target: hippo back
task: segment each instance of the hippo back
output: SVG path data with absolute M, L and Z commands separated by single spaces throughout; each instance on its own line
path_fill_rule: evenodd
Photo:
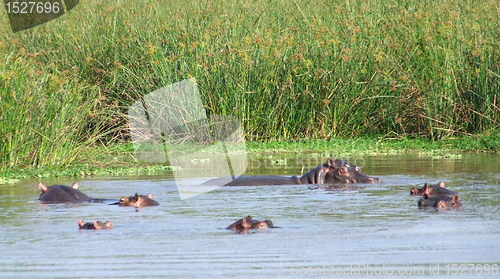
M 63 185 L 55 185 L 48 187 L 41 183 L 40 182 L 39 188 L 42 192 L 39 197 L 39 200 L 43 203 L 59 203 L 76 202 L 80 202 L 85 201 L 90 199 L 89 197 L 77 189 L 79 184 L 74 183 L 72 187 L 70 187 Z

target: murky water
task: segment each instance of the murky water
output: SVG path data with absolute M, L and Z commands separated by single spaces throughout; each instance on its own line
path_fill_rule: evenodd
M 125 195 L 152 193 L 161 206 L 137 209 L 99 204 L 59 205 L 41 205 L 37 199 L 39 194 L 36 180 L 0 186 L 0 274 L 1 278 L 65 277 L 103 278 L 166 277 L 182 278 L 191 277 L 276 277 L 413 277 L 445 276 L 455 274 L 470 278 L 483 277 L 498 278 L 500 266 L 500 156 L 467 154 L 458 159 L 436 159 L 411 155 L 359 157 L 363 173 L 379 177 L 384 183 L 357 187 L 266 186 L 260 187 L 224 187 L 196 197 L 181 201 L 172 177 L 128 177 L 98 178 L 79 181 L 81 191 L 94 198 L 119 198 Z M 412 186 L 421 186 L 426 182 L 436 183 L 442 179 L 451 190 L 459 192 L 463 207 L 458 210 L 442 212 L 420 210 L 417 206 L 418 198 L 408 195 Z M 251 157 L 249 173 L 281 174 L 285 175 L 300 174 L 303 159 L 273 157 Z M 241 234 L 222 229 L 248 214 L 259 220 L 270 219 L 281 229 L 270 229 Z M 80 231 L 76 223 L 79 217 L 87 222 L 94 220 L 110 221 L 115 225 L 112 230 Z M 70 185 L 72 181 L 44 180 L 45 185 L 60 184 Z

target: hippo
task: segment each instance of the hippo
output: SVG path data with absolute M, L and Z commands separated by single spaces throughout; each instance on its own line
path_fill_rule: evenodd
M 428 185 L 426 182 L 422 189 L 418 189 L 415 187 L 413 187 L 410 192 L 410 195 L 415 196 L 421 196 L 425 194 L 429 197 L 435 196 L 438 195 L 450 195 L 459 194 L 456 192 L 452 191 L 445 188 L 444 189 L 445 185 L 443 181 L 441 181 L 436 185 Z
M 326 162 L 312 169 L 300 177 L 294 176 L 290 177 L 282 176 L 241 176 L 223 185 L 226 186 L 253 186 L 276 185 L 289 185 L 312 184 L 361 183 L 371 183 L 380 182 L 380 179 L 374 177 L 370 177 L 361 173 L 361 168 L 357 165 L 352 165 L 347 162 L 340 159 L 333 160 L 329 158 Z M 214 179 L 203 183 L 206 185 L 217 185 L 218 179 Z
M 94 220 L 92 224 L 92 222 L 84 223 L 80 218 L 78 221 L 78 225 L 80 229 L 92 229 L 96 230 L 101 229 L 109 229 L 113 228 L 113 226 L 111 222 L 107 221 L 103 223 L 99 221 Z
M 42 203 L 78 203 L 82 202 L 89 203 L 103 203 L 116 201 L 116 199 L 109 199 L 93 198 L 89 197 L 85 194 L 78 190 L 79 186 L 77 182 L 73 183 L 71 187 L 63 185 L 55 185 L 47 187 L 41 181 L 38 186 L 41 192 L 39 199 Z
M 271 220 L 259 221 L 254 219 L 250 216 L 245 217 L 247 218 L 243 218 L 235 222 L 227 227 L 226 229 L 231 230 L 238 230 L 242 231 L 247 230 L 257 229 L 276 228 L 280 228 L 274 226 Z
M 452 196 L 446 195 L 437 195 L 430 197 L 426 194 L 422 196 L 424 197 L 419 200 L 418 205 L 421 208 L 432 207 L 443 210 L 449 208 L 457 208 L 461 206 L 463 205 L 459 202 L 459 198 L 457 193 Z
M 121 198 L 119 202 L 111 204 L 114 205 L 118 204 L 120 206 L 129 206 L 136 207 L 155 206 L 159 205 L 159 203 L 153 200 L 153 195 L 149 193 L 150 194 L 144 195 L 138 195 L 138 193 L 137 192 L 134 196 L 126 197 L 125 196 Z
M 78 182 L 73 183 L 71 187 L 66 186 L 62 185 L 54 185 L 49 187 L 45 186 L 41 181 L 38 186 L 41 192 L 39 199 L 42 203 L 57 203 L 76 202 L 88 201 L 88 200 L 92 199 L 86 195 L 78 190 Z

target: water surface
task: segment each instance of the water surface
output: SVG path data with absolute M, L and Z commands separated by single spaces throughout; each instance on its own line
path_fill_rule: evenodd
M 152 193 L 161 206 L 140 209 L 126 208 L 104 204 L 67 204 L 43 205 L 38 202 L 38 181 L 28 180 L 12 185 L 0 185 L 0 246 L 3 252 L 0 256 L 0 274 L 2 278 L 54 278 L 59 277 L 112 278 L 159 277 L 189 278 L 222 277 L 249 278 L 253 276 L 285 278 L 294 277 L 349 277 L 356 275 L 367 277 L 427 277 L 431 274 L 445 276 L 454 272 L 475 279 L 477 272 L 482 271 L 481 277 L 499 278 L 493 265 L 500 265 L 500 155 L 465 154 L 460 159 L 435 159 L 408 154 L 358 158 L 363 173 L 379 177 L 384 183 L 354 187 L 321 187 L 300 185 L 288 186 L 224 187 L 196 197 L 181 201 L 172 177 L 166 176 L 93 178 L 79 181 L 80 190 L 92 197 L 118 199 L 123 196 Z M 417 206 L 418 198 L 408 195 L 412 186 L 422 187 L 425 182 L 436 183 L 442 180 L 450 190 L 459 192 L 463 208 L 442 212 L 432 210 L 422 211 Z M 251 156 L 249 174 L 300 174 L 304 161 L 302 157 Z M 259 230 L 244 234 L 225 230 L 226 226 L 247 215 L 259 220 L 271 219 L 280 229 Z M 84 231 L 78 229 L 77 222 L 79 217 L 88 223 L 94 219 L 113 222 L 112 230 Z M 43 180 L 46 185 L 59 184 L 71 185 L 72 180 Z M 484 275 L 489 264 L 489 275 Z

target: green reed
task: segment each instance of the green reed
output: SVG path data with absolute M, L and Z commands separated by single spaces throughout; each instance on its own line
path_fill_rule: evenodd
M 91 111 L 105 108 L 112 116 L 105 118 L 91 118 L 92 127 L 110 126 L 118 128 L 126 134 L 127 124 L 123 114 L 131 103 L 149 92 L 177 81 L 192 77 L 197 79 L 207 113 L 233 115 L 240 118 L 248 140 L 266 140 L 345 137 L 393 133 L 415 137 L 438 139 L 456 135 L 492 134 L 499 131 L 500 42 L 499 5 L 497 1 L 379 1 L 239 1 L 207 1 L 186 3 L 177 1 L 134 1 L 130 0 L 106 2 L 91 0 L 82 2 L 66 16 L 20 34 L 3 33 L 3 44 L 25 49 L 24 58 L 31 53 L 35 71 L 41 68 L 53 77 L 61 79 L 64 73 L 71 75 L 71 88 L 93 88 L 100 96 L 81 92 L 82 104 L 91 107 Z M 55 91 L 45 85 L 36 92 L 45 95 Z M 57 131 L 47 138 L 53 141 Z M 57 70 L 48 69 L 46 65 L 53 65 Z
M 71 74 L 63 72 L 60 76 L 52 74 L 54 65 L 48 65 L 38 66 L 33 63 L 32 58 L 26 58 L 27 54 L 23 48 L 19 49 L 11 47 L 4 49 L 6 54 L 3 58 L 0 68 L 2 83 L 0 83 L 0 169 L 8 169 L 14 167 L 66 166 L 73 162 L 81 161 L 85 158 L 79 157 L 80 153 L 87 150 L 94 142 L 107 134 L 110 129 L 106 127 L 110 119 L 107 112 L 97 107 L 98 99 L 83 98 L 82 90 L 94 93 L 99 90 L 82 88 L 81 84 L 73 84 Z

